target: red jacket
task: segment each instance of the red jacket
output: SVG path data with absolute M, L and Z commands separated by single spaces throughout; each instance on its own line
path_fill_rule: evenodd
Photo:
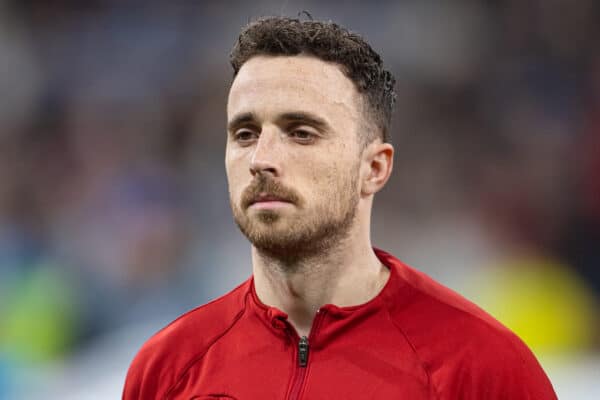
M 224 296 L 183 315 L 154 336 L 143 346 L 130 367 L 123 394 L 123 400 L 180 399 L 200 399 L 274 400 L 285 399 L 329 400 L 401 399 L 488 400 L 556 399 L 551 383 L 530 351 L 519 338 L 475 305 L 383 251 L 376 250 L 376 254 L 391 271 L 390 278 L 381 293 L 367 303 L 351 307 L 323 306 L 316 315 L 309 338 L 299 338 L 282 311 L 262 304 L 256 296 L 252 278 Z

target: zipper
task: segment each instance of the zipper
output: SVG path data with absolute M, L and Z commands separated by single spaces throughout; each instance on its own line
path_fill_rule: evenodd
M 291 400 L 296 400 L 299 398 L 300 392 L 306 376 L 308 357 L 309 345 L 307 336 L 303 336 L 299 339 L 298 346 L 298 362 L 295 374 L 294 383 L 290 392 L 288 399 Z
M 314 337 L 319 325 L 321 319 L 324 313 L 322 310 L 318 310 L 310 332 L 309 337 L 303 336 L 299 338 L 296 332 L 292 329 L 294 336 L 298 339 L 297 350 L 297 364 L 295 369 L 293 385 L 287 400 L 298 400 L 306 377 L 310 347 L 309 339 Z
M 302 336 L 299 341 L 298 346 L 298 361 L 299 367 L 306 367 L 308 360 L 309 344 L 308 339 L 306 336 Z

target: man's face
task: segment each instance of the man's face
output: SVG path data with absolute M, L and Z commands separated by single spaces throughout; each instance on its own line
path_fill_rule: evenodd
M 277 57 L 257 56 L 245 63 L 232 84 L 227 105 L 228 131 L 226 163 L 231 205 L 236 223 L 254 246 L 275 256 L 293 259 L 300 256 L 318 254 L 346 236 L 353 223 L 360 194 L 359 174 L 361 146 L 358 137 L 362 122 L 359 94 L 353 84 L 336 65 L 306 56 Z

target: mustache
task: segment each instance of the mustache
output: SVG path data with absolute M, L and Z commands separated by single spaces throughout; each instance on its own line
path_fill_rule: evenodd
M 253 180 L 249 186 L 243 191 L 241 198 L 241 204 L 244 209 L 248 208 L 253 203 L 257 201 L 261 197 L 266 196 L 275 197 L 284 201 L 295 204 L 299 204 L 301 202 L 301 198 L 295 191 L 272 179 L 264 175 L 257 175 L 257 178 Z

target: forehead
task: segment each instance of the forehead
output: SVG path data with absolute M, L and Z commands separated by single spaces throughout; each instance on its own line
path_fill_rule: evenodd
M 311 56 L 256 56 L 247 61 L 240 69 L 230 90 L 227 108 L 230 119 L 235 113 L 245 112 L 264 113 L 272 113 L 294 111 L 306 111 L 318 114 L 332 114 L 329 116 L 356 119 L 358 115 L 359 105 L 359 94 L 351 80 L 346 77 L 339 66 L 333 63 L 328 63 Z

